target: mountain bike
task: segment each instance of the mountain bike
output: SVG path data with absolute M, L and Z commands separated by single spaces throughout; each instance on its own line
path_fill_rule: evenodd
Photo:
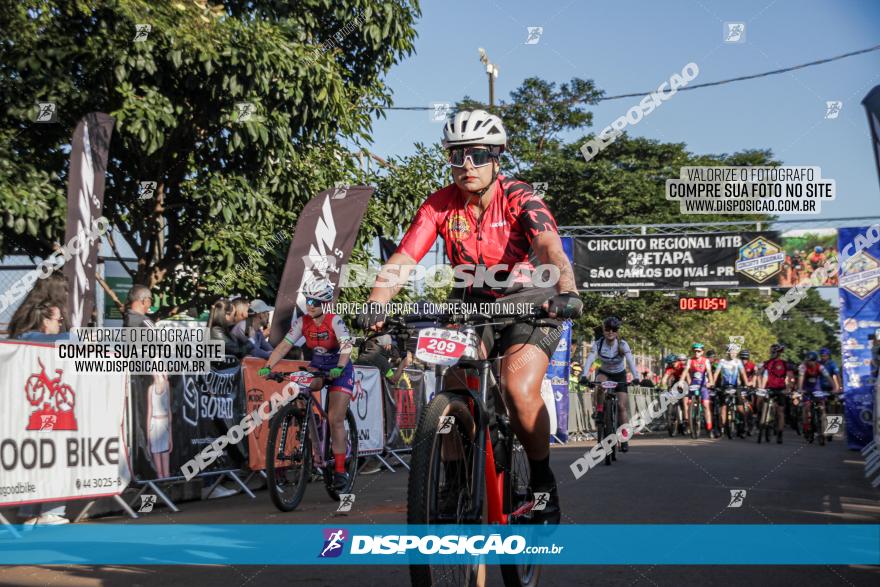
M 267 377 L 279 382 L 288 381 L 294 386 L 295 397 L 271 418 L 266 453 L 266 471 L 270 497 L 274 505 L 283 512 L 293 511 L 302 499 L 314 467 L 321 473 L 327 493 L 333 501 L 338 501 L 340 494 L 351 493 L 357 472 L 358 458 L 358 436 L 355 418 L 350 409 L 346 412 L 345 425 L 347 437 L 346 458 L 346 470 L 349 476 L 349 482 L 345 488 L 338 490 L 334 487 L 335 458 L 333 454 L 327 410 L 329 403 L 329 391 L 323 406 L 320 398 L 321 391 L 327 388 L 329 380 L 325 373 L 302 370 L 288 373 L 274 372 Z
M 723 387 L 722 392 L 723 404 L 726 409 L 726 418 L 722 430 L 728 439 L 732 439 L 735 429 L 737 436 L 742 437 L 745 429 L 745 406 L 742 414 L 737 409 L 737 396 L 741 396 L 743 404 L 747 404 L 747 390 L 728 385 Z
M 815 437 L 818 437 L 820 447 L 824 446 L 826 441 L 825 428 L 825 419 L 827 411 L 827 402 L 829 394 L 824 391 L 815 391 L 810 394 L 805 395 L 803 404 L 804 408 L 804 437 L 809 443 L 813 442 Z
M 667 430 L 670 437 L 674 436 L 676 432 L 680 435 L 684 435 L 685 431 L 684 424 L 684 415 L 682 401 L 670 402 L 667 408 L 666 418 Z
M 603 410 L 603 415 L 597 424 L 598 428 L 597 433 L 597 441 L 600 445 L 602 440 L 608 436 L 615 435 L 619 425 L 618 418 L 618 401 L 616 389 L 618 384 L 613 381 L 606 380 L 601 382 L 595 382 L 596 392 L 600 388 L 604 391 Z M 610 453 L 606 451 L 605 458 L 605 465 L 610 466 L 612 461 L 616 461 L 616 443 L 613 443 Z
M 433 365 L 437 383 L 435 396 L 422 411 L 413 441 L 407 497 L 407 524 L 515 524 L 527 522 L 537 499 L 529 491 L 530 473 L 525 452 L 515 437 L 492 365 L 496 358 L 480 359 L 480 342 L 475 328 L 486 326 L 503 326 L 528 321 L 538 326 L 544 325 L 537 315 L 519 316 L 471 314 L 468 315 L 389 317 L 381 332 L 395 333 L 403 349 L 409 336 L 418 336 L 416 358 Z M 473 585 L 485 570 L 482 565 L 449 565 L 438 558 L 436 563 L 409 566 L 413 586 Z M 501 565 L 502 576 L 506 587 L 536 586 L 540 576 L 541 567 L 531 564 Z M 477 376 L 468 376 L 463 388 L 445 388 L 442 375 L 449 367 L 464 368 Z M 411 322 L 421 322 L 417 335 Z M 424 328 L 425 322 L 432 320 L 436 325 Z
M 786 420 L 791 426 L 796 433 L 800 436 L 802 433 L 802 400 L 803 394 L 799 391 L 794 391 L 786 397 Z
M 701 385 L 689 385 L 690 406 L 689 413 L 690 434 L 693 439 L 699 438 L 701 431 L 705 424 L 705 416 L 704 414 L 701 393 Z
M 755 389 L 751 387 L 742 389 L 741 396 L 744 408 L 743 412 L 744 420 L 744 425 L 746 436 L 751 436 L 755 425 L 756 417 L 754 407 L 754 401 Z
M 762 438 L 769 443 L 771 430 L 775 427 L 777 416 L 777 407 L 780 401 L 779 395 L 783 392 L 780 390 L 776 390 L 756 389 L 756 396 L 763 398 L 761 410 L 758 416 L 758 443 L 762 443 Z

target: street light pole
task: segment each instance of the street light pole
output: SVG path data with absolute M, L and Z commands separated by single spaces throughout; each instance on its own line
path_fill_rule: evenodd
M 487 53 L 483 48 L 479 48 L 480 60 L 486 67 L 486 72 L 488 76 L 489 86 L 489 105 L 490 109 L 494 107 L 494 80 L 498 77 L 499 71 L 498 67 L 494 64 L 490 62 Z

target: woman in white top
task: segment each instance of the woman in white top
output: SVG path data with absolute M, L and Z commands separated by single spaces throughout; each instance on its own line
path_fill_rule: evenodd
M 629 344 L 619 338 L 620 319 L 615 317 L 609 317 L 604 320 L 602 335 L 594 343 L 584 364 L 588 369 L 597 358 L 602 364 L 596 371 L 595 381 L 599 383 L 607 380 L 617 382 L 618 406 L 618 426 L 627 422 L 628 402 L 626 367 L 628 367 L 634 379 L 638 381 L 638 371 Z M 604 410 L 604 392 L 601 387 L 597 387 L 596 400 L 596 409 L 597 417 L 602 417 Z M 621 442 L 621 452 L 628 452 L 628 442 Z

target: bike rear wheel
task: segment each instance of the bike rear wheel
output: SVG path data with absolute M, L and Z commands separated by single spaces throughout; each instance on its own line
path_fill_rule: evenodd
M 475 487 L 484 481 L 476 478 L 476 458 L 482 458 L 475 446 L 476 432 L 475 422 L 465 398 L 449 392 L 441 392 L 424 408 L 414 436 L 407 495 L 407 524 L 462 524 L 479 523 L 481 519 L 470 519 L 467 513 L 477 505 L 471 503 Z M 464 586 L 476 585 L 480 565 L 410 565 L 411 584 L 415 587 Z M 447 416 L 455 417 L 450 431 L 438 435 L 442 418 Z
M 328 496 L 335 501 L 339 501 L 339 495 L 350 493 L 353 488 L 358 468 L 358 436 L 356 422 L 353 414 L 349 408 L 346 414 L 345 426 L 347 439 L 346 456 L 346 471 L 349 476 L 348 485 L 342 490 L 338 491 L 334 489 L 334 464 L 335 460 L 332 449 L 332 443 L 328 437 L 326 444 L 325 461 L 326 465 L 323 471 L 324 483 Z
M 826 441 L 825 430 L 825 418 L 826 410 L 824 405 L 821 404 L 814 407 L 815 418 L 814 419 L 814 428 L 818 437 L 820 446 L 824 446 Z
M 266 465 L 267 483 L 271 500 L 280 511 L 289 512 L 295 509 L 302 500 L 312 469 L 311 439 L 306 428 L 307 421 L 302 402 L 296 401 L 281 409 L 271 420 L 266 453 Z
M 699 438 L 701 425 L 701 406 L 699 398 L 695 397 L 692 401 L 690 422 L 691 428 L 691 437 L 695 439 Z

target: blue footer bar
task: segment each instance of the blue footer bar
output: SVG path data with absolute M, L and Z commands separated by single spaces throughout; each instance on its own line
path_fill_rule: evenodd
M 754 565 L 880 564 L 880 525 L 589 525 L 531 526 L 301 525 L 230 525 L 154 524 L 132 525 L 82 524 L 51 527 L 14 528 L 22 533 L 18 539 L 0 526 L 0 565 L 76 564 L 89 565 L 212 565 L 417 564 L 464 564 L 619 565 Z

